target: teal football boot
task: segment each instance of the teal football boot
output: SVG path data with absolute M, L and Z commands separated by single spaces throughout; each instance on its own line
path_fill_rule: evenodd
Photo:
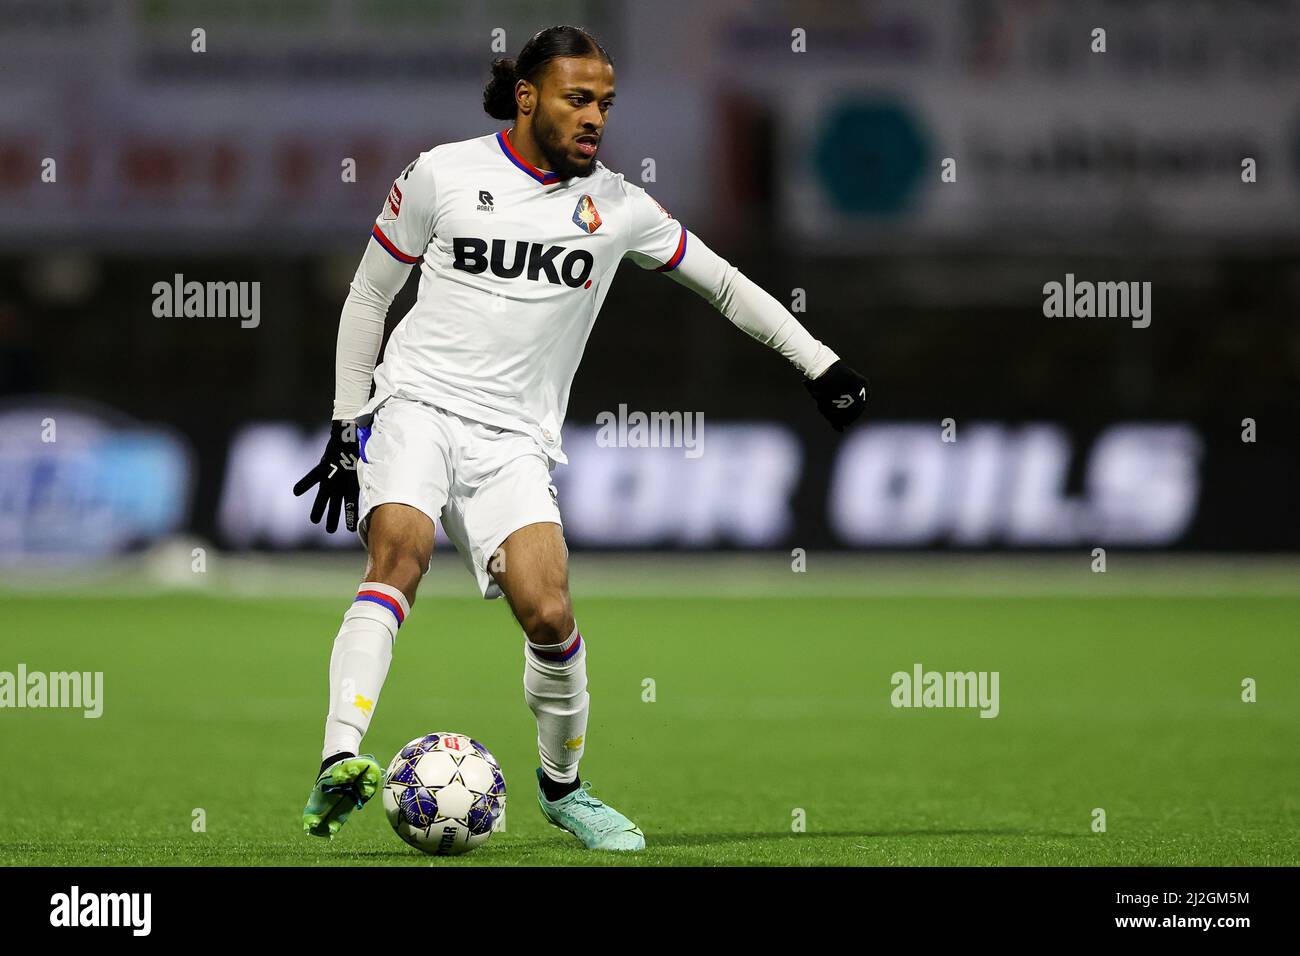
M 591 783 L 584 781 L 578 789 L 553 802 L 547 800 L 541 786 L 543 771 L 538 767 L 538 801 L 543 815 L 552 825 L 572 833 L 589 849 L 615 851 L 639 851 L 645 848 L 645 838 L 639 827 L 621 813 L 590 794 Z
M 311 835 L 332 839 L 354 811 L 359 809 L 378 792 L 384 781 L 384 771 L 370 754 L 341 759 L 322 771 L 315 784 L 303 812 L 303 831 Z

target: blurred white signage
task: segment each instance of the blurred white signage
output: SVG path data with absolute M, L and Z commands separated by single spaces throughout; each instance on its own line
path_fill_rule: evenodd
M 1184 535 L 1194 515 L 1199 493 L 1200 439 L 1189 425 L 1133 424 L 1114 425 L 1100 435 L 1085 457 L 1082 493 L 1067 493 L 1067 480 L 1076 452 L 1068 432 L 1052 424 L 1030 424 L 1015 428 L 984 422 L 962 426 L 954 443 L 942 442 L 935 424 L 879 424 L 856 431 L 841 447 L 832 476 L 829 501 L 831 523 L 839 538 L 853 546 L 920 546 L 947 543 L 967 547 L 1047 547 L 1086 544 L 1166 546 Z
M 709 423 L 706 452 L 692 460 L 673 448 L 606 447 L 593 426 L 566 429 L 565 448 L 571 462 L 554 473 L 568 540 L 577 547 L 771 548 L 800 538 L 796 511 L 824 513 L 835 540 L 855 548 L 950 546 L 975 548 L 1116 545 L 1157 547 L 1176 543 L 1188 530 L 1199 502 L 1202 443 L 1194 428 L 1183 424 L 1122 423 L 1108 427 L 1085 449 L 1062 427 L 1045 422 L 1013 426 L 995 422 L 963 423 L 954 442 L 944 442 L 937 424 L 885 422 L 853 429 L 836 451 L 828 488 L 803 488 L 816 499 L 810 506 L 795 499 L 804 475 L 804 453 L 796 431 L 778 423 Z M 312 495 L 294 499 L 290 487 L 318 460 L 326 433 L 306 434 L 289 424 L 259 424 L 246 427 L 232 442 L 220 503 L 219 530 L 227 545 L 290 548 L 318 545 L 358 547 L 354 534 L 329 534 L 307 520 Z

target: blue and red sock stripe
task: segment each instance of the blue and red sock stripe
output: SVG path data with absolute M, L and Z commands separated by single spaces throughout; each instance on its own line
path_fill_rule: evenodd
M 358 592 L 354 602 L 366 601 L 378 604 L 390 610 L 394 615 L 400 627 L 404 620 L 404 615 L 400 603 L 392 597 L 382 592 L 374 590 L 363 590 Z
M 386 237 L 377 224 L 372 228 L 372 237 L 391 255 L 399 261 L 408 264 L 414 264 L 421 261 L 421 256 L 410 256 L 402 252 Z
M 571 659 L 580 649 L 582 645 L 582 639 L 580 634 L 576 634 L 571 644 L 562 650 L 543 650 L 537 645 L 529 642 L 530 650 L 540 658 L 549 662 L 564 663 Z

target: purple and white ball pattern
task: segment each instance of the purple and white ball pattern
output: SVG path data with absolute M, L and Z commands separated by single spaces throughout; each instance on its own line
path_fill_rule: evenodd
M 459 733 L 432 733 L 411 741 L 399 751 L 388 767 L 382 802 L 388 819 L 399 836 L 410 845 L 430 854 L 459 854 L 485 843 L 504 810 L 507 789 L 499 763 L 481 743 Z

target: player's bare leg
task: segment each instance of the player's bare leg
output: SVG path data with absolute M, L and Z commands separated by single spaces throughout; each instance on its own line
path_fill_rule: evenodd
M 335 639 L 330 665 L 330 701 L 320 773 L 304 810 L 303 830 L 313 835 L 330 837 L 340 829 L 352 812 L 365 804 L 382 786 L 383 771 L 371 755 L 359 755 L 360 743 L 370 723 L 390 664 L 396 632 L 414 604 L 418 583 L 430 561 L 434 542 L 434 522 L 417 508 L 391 502 L 379 506 L 370 514 L 367 538 L 369 556 L 364 579 Z
M 404 504 L 390 503 L 377 506 L 369 515 L 368 558 L 365 580 L 385 583 L 401 590 L 409 605 L 414 606 L 419 582 L 429 565 L 434 547 L 434 522 L 419 509 Z
M 643 832 L 622 814 L 590 795 L 578 774 L 578 764 L 585 747 L 589 702 L 585 664 L 586 650 L 574 619 L 568 587 L 567 550 L 559 524 L 535 523 L 513 532 L 502 545 L 492 573 L 526 635 L 524 687 L 525 697 L 537 720 L 540 764 L 538 802 L 547 821 L 574 834 L 588 849 L 637 850 L 644 848 Z
M 562 645 L 575 630 L 568 583 L 567 549 L 560 525 L 552 523 L 534 523 L 519 529 L 510 535 L 501 546 L 501 558 L 493 575 L 530 642 L 541 645 Z

